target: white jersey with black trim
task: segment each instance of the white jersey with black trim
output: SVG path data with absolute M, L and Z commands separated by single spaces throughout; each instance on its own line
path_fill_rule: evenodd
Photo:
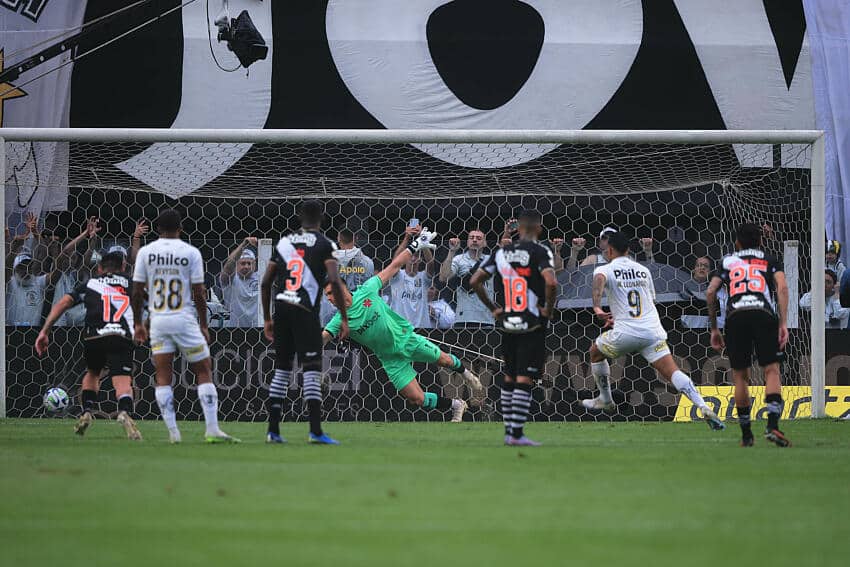
M 161 238 L 156 241 L 141 248 L 137 255 L 133 279 L 134 283 L 146 283 L 148 294 L 148 305 L 151 321 L 160 317 L 182 315 L 196 316 L 192 299 L 191 285 L 204 283 L 203 262 L 199 249 L 179 239 L 173 238 Z
M 652 276 L 646 267 L 625 256 L 621 256 L 608 263 L 595 268 L 593 275 L 601 274 L 605 276 L 607 296 L 611 313 L 614 319 L 614 328 L 619 332 L 638 337 L 666 339 L 667 335 L 661 323 L 655 304 L 655 290 Z

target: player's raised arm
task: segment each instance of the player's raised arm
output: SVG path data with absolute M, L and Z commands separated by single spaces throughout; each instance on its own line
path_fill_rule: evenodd
M 603 328 L 607 328 L 613 326 L 613 315 L 609 312 L 605 312 L 601 306 L 602 298 L 606 285 L 606 276 L 602 273 L 596 273 L 593 278 L 592 287 L 592 294 L 593 310 L 597 317 L 598 317 L 606 323 Z
M 423 228 L 411 241 L 407 235 L 402 242 L 410 241 L 406 248 L 400 248 L 390 264 L 377 274 L 381 281 L 382 285 L 386 285 L 401 269 L 405 265 L 412 255 L 418 252 L 426 250 L 432 250 L 437 246 L 432 242 L 438 234 L 430 232 L 427 228 Z

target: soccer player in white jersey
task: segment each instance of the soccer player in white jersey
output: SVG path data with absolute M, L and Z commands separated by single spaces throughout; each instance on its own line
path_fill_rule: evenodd
M 653 280 L 647 268 L 628 257 L 629 239 L 621 232 L 608 233 L 608 246 L 605 251 L 608 262 L 595 268 L 592 287 L 593 307 L 595 314 L 606 323 L 604 328 L 614 327 L 602 333 L 590 347 L 591 368 L 599 390 L 598 397 L 581 401 L 586 409 L 612 411 L 616 408 L 611 394 L 609 359 L 615 359 L 623 355 L 638 352 L 658 371 L 664 381 L 670 383 L 681 393 L 689 398 L 701 411 L 711 429 L 722 430 L 725 426 L 705 403 L 689 376 L 679 369 L 672 356 L 666 341 L 667 335 L 660 321 L 655 305 L 655 290 Z M 602 296 L 606 291 L 611 312 L 606 312 L 601 308 Z
M 172 383 L 174 353 L 179 349 L 197 377 L 197 394 L 202 407 L 206 425 L 206 441 L 210 443 L 228 443 L 240 441 L 219 430 L 218 421 L 218 395 L 211 378 L 211 369 L 205 288 L 202 257 L 198 249 L 181 240 L 181 218 L 177 211 L 170 209 L 162 212 L 154 223 L 160 239 L 141 248 L 138 253 L 133 278 L 132 306 L 135 324 L 134 338 L 141 345 L 148 339 L 148 333 L 142 321 L 142 310 L 146 290 L 149 299 L 151 352 L 155 368 L 156 398 L 172 443 L 180 443 L 181 437 L 176 421 Z

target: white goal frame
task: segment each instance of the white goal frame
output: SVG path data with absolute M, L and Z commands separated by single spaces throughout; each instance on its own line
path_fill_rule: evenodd
M 466 144 L 474 143 L 495 144 L 582 144 L 589 145 L 634 144 L 811 144 L 811 274 L 824 272 L 825 222 L 825 177 L 824 132 L 815 130 L 660 130 L 647 131 L 625 130 L 311 130 L 181 129 L 23 128 L 1 128 L 0 133 L 0 182 L 3 186 L 0 196 L 0 209 L 5 210 L 5 142 L 41 141 L 46 142 L 134 142 L 145 143 L 164 142 L 310 144 L 333 143 L 356 144 L 408 144 L 431 143 Z M 810 353 L 812 400 L 812 418 L 825 418 L 825 343 L 824 310 L 812 308 Z M 0 295 L 0 411 L 0 418 L 6 418 L 6 313 L 5 292 Z M 823 278 L 812 277 L 812 305 L 821 305 L 825 302 Z M 5 254 L 0 254 L 0 273 L 5 273 Z M 5 211 L 0 221 L 0 228 L 6 229 Z

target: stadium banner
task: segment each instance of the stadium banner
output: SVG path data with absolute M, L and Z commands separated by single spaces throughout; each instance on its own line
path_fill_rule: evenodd
M 782 393 L 784 404 L 782 419 L 790 420 L 811 417 L 811 386 L 783 386 Z M 708 404 L 722 420 L 735 420 L 737 416 L 735 409 L 734 386 L 698 386 L 698 390 Z M 833 418 L 845 418 L 850 416 L 850 386 L 828 386 L 826 390 L 826 416 Z M 766 419 L 767 410 L 764 400 L 765 386 L 750 386 L 751 406 L 751 413 L 754 419 Z M 674 420 L 678 422 L 694 421 L 700 419 L 697 409 L 689 399 L 681 395 Z
M 580 406 L 579 399 L 590 397 L 595 386 L 586 357 L 592 339 L 574 331 L 593 319 L 589 310 L 571 312 L 575 322 L 553 324 L 547 338 L 548 358 L 544 377 L 533 391 L 532 420 L 671 420 L 680 415 L 687 421 L 690 410 L 679 404 L 678 396 L 657 378 L 654 370 L 639 357 L 619 359 L 611 363 L 611 378 L 619 409 L 614 417 L 586 413 Z M 80 381 L 85 371 L 83 361 L 82 328 L 56 327 L 52 334 L 49 356 L 36 358 L 33 348 L 38 328 L 7 328 L 8 374 L 8 413 L 10 417 L 43 417 L 42 396 L 51 385 L 66 388 L 76 404 L 71 413 L 77 413 Z M 331 344 L 324 353 L 325 410 L 328 421 L 383 421 L 440 420 L 439 416 L 411 407 L 395 392 L 376 358 L 364 350 Z M 211 329 L 213 379 L 219 392 L 223 420 L 265 421 L 265 402 L 273 370 L 274 352 L 259 328 L 233 329 Z M 728 361 L 709 348 L 707 330 L 677 329 L 674 321 L 664 318 L 674 355 L 681 368 L 690 375 L 725 418 L 729 410 Z M 481 377 L 489 400 L 498 400 L 501 375 L 498 346 L 500 336 L 491 328 L 470 328 L 422 331 L 446 351 L 455 353 Z M 850 342 L 847 331 L 827 331 L 827 357 L 828 411 L 831 415 L 850 402 L 850 394 L 832 384 L 850 384 Z M 154 396 L 154 371 L 147 348 L 136 348 L 135 359 L 136 414 L 152 420 L 159 417 Z M 175 368 L 174 387 L 178 414 L 181 419 L 201 419 L 193 375 L 179 357 Z M 415 364 L 423 388 L 449 396 L 469 394 L 449 374 L 423 364 Z M 809 414 L 807 376 L 784 376 L 787 412 L 799 418 Z M 290 386 L 286 417 L 290 421 L 302 419 L 300 372 L 296 372 Z M 472 400 L 470 414 L 475 421 L 500 421 L 497 406 Z M 100 410 L 108 414 L 116 410 L 109 380 L 103 381 Z M 754 394 L 758 404 L 763 395 Z
M 847 69 L 841 46 L 826 54 L 823 45 L 842 35 L 826 25 L 842 19 L 840 2 L 763 2 L 759 0 L 644 2 L 637 0 L 536 0 L 495 3 L 484 12 L 474 3 L 419 0 L 408 2 L 389 0 L 290 2 L 229 1 L 230 16 L 246 11 L 268 48 L 267 56 L 245 68 L 216 36 L 221 1 L 190 3 L 163 16 L 161 1 L 118 14 L 115 24 L 86 31 L 86 47 L 101 45 L 125 30 L 140 27 L 111 47 L 78 57 L 72 66 L 66 57 L 37 66 L 4 87 L 0 107 L 7 106 L 3 126 L 240 128 L 699 129 L 812 129 L 817 124 L 833 124 L 821 93 L 842 93 L 840 80 L 831 88 L 822 69 Z M 201 187 L 224 173 L 246 167 L 256 156 L 251 144 L 217 148 L 183 144 L 154 144 L 113 160 L 109 165 L 173 198 Z M 31 54 L 18 48 L 60 38 L 129 4 L 113 0 L 0 2 L 0 44 L 9 66 Z M 9 207 L 52 210 L 63 203 L 68 148 L 58 145 L 38 144 L 11 151 L 7 171 L 18 171 L 7 186 Z M 428 157 L 466 168 L 505 167 L 542 157 L 557 146 L 541 144 L 518 156 L 481 149 L 483 154 L 460 154 L 438 143 L 417 146 Z M 828 238 L 850 241 L 845 210 L 834 204 L 847 195 L 836 171 L 838 144 L 827 145 L 830 200 L 827 222 Z M 744 167 L 767 167 L 773 153 L 734 149 Z M 797 167 L 798 148 L 786 145 L 778 149 L 782 166 Z
M 43 211 L 63 210 L 67 207 L 69 151 L 67 143 L 43 142 L 17 142 L 6 144 L 5 213 L 11 229 L 21 224 L 25 211 L 38 215 Z M 73 65 L 70 51 L 50 63 L 55 71 L 29 82 L 45 69 L 23 74 L 18 81 L 0 84 L 0 127 L 67 127 L 69 122 Z M 0 2 L 0 71 L 27 57 L 34 55 L 39 48 L 34 46 L 53 42 L 60 31 L 75 30 L 83 23 L 86 6 L 85 1 L 65 2 L 55 0 Z

